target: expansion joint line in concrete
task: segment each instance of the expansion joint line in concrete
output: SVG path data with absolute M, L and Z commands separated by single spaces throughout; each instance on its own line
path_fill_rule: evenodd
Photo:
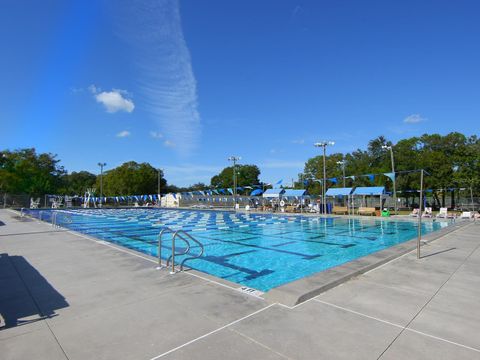
M 400 336 L 410 325 L 425 308 L 448 282 L 467 261 L 475 251 L 477 251 L 480 247 L 479 243 L 469 254 L 455 270 L 446 280 L 435 292 L 421 308 L 413 317 L 403 328 L 386 348 L 380 355 L 377 359 L 380 359 L 385 353 L 393 344 Z M 457 344 L 475 351 L 480 352 L 480 350 L 469 347 L 465 345 Z
M 218 332 L 238 323 L 252 316 L 256 315 L 273 306 L 277 304 L 271 304 L 241 318 L 227 324 L 223 326 L 205 334 L 189 341 L 179 346 L 161 354 L 150 359 L 151 360 L 155 360 L 165 356 L 184 347 L 189 345 Z
M 412 332 L 431 338 L 444 342 L 464 348 L 480 353 L 480 349 L 475 348 L 462 344 L 455 342 L 439 337 L 423 332 L 416 330 L 412 328 L 406 328 L 402 325 L 398 324 L 382 319 L 372 316 L 350 309 L 340 306 L 314 298 L 314 301 L 345 311 L 367 318 L 401 329 L 403 329 L 406 331 Z

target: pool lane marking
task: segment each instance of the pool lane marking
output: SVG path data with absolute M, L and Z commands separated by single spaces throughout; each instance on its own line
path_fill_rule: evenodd
M 221 327 L 207 333 L 189 341 L 168 351 L 150 359 L 151 360 L 155 360 L 165 356 L 182 348 L 200 340 L 227 328 L 240 322 L 250 317 L 258 314 L 277 304 L 274 303 L 260 309 L 252 313 L 241 318 L 231 322 Z
M 475 348 L 459 343 L 455 342 L 433 335 L 411 328 L 407 327 L 385 320 L 372 316 L 350 309 L 340 306 L 314 298 L 314 301 L 345 311 L 364 317 L 380 322 L 402 329 L 432 338 L 441 341 L 445 342 L 461 347 L 480 353 L 480 349 Z

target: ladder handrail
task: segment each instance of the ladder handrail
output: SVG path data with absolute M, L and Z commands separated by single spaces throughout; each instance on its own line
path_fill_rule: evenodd
M 198 258 L 202 256 L 204 252 L 204 245 L 190 234 L 185 231 L 180 229 L 175 231 L 168 227 L 164 227 L 158 234 L 158 265 L 156 269 L 162 269 L 161 258 L 162 236 L 166 233 L 172 233 L 172 254 L 167 258 L 166 265 L 167 268 L 171 264 L 171 274 L 175 274 L 175 256 L 180 256 L 189 254 L 191 249 L 191 244 L 189 239 L 195 243 L 200 247 L 200 251 L 197 255 L 188 257 L 182 260 L 180 267 L 180 271 L 183 271 L 184 263 L 188 260 L 194 259 Z M 185 242 L 186 246 L 185 250 L 180 253 L 176 253 L 176 247 L 175 243 L 177 238 Z
M 180 267 L 180 271 L 183 271 L 184 263 L 188 260 L 190 260 L 198 258 L 202 256 L 204 252 L 204 245 L 195 238 L 190 234 L 183 230 L 178 230 L 174 236 L 179 234 L 183 234 L 185 235 L 194 242 L 200 247 L 200 253 L 195 256 L 193 256 L 186 258 L 181 262 Z
M 57 211 L 52 211 L 51 220 L 51 225 L 55 228 L 59 228 L 63 227 L 59 225 L 57 219 L 58 215 L 64 216 L 64 222 L 65 224 L 70 223 L 71 225 L 72 221 L 71 213 L 60 210 L 55 210 Z
M 161 269 L 162 268 L 161 259 L 161 254 L 162 238 L 163 234 L 167 232 L 174 234 L 174 230 L 168 227 L 164 227 L 159 233 L 157 237 L 158 237 L 158 264 L 157 269 Z
M 172 253 L 168 259 L 167 260 L 167 267 L 168 267 L 171 260 L 172 264 L 172 267 L 171 274 L 175 274 L 175 262 L 174 264 L 175 259 L 175 255 L 176 255 L 180 256 L 185 255 L 189 252 L 190 248 L 190 244 L 188 240 L 180 236 L 178 238 L 185 242 L 187 246 L 184 252 L 176 254 L 175 253 L 175 240 L 177 236 L 178 232 L 177 230 L 173 235 L 172 238 Z

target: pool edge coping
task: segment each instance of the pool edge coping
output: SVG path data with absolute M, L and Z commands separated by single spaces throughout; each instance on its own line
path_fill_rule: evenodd
M 270 303 L 275 303 L 290 307 L 298 305 L 357 276 L 379 267 L 404 255 L 416 249 L 417 237 L 413 239 L 331 268 L 317 272 L 313 274 L 271 289 L 265 292 L 237 283 L 185 266 L 184 273 L 204 280 L 266 301 Z M 66 231 L 81 237 L 86 238 L 99 244 L 106 242 L 110 247 L 139 256 L 147 260 L 158 264 L 157 257 L 104 240 L 67 228 L 62 228 Z M 427 234 L 421 237 L 423 244 L 432 242 L 448 234 L 458 230 L 474 222 L 466 220 L 454 222 L 445 228 Z M 414 221 L 419 219 L 399 218 L 382 218 L 381 221 Z M 358 218 L 366 220 L 379 220 L 379 218 L 350 216 L 349 218 Z M 37 222 L 49 225 L 47 222 L 34 218 Z M 256 293 L 245 292 L 241 289 L 255 290 Z M 435 221 L 435 219 L 424 219 L 428 221 Z M 11 211 L 20 213 L 15 209 Z M 309 286 L 311 281 L 313 286 Z
M 415 238 L 399 244 L 331 268 L 322 271 L 272 289 L 264 293 L 263 298 L 270 303 L 278 303 L 289 307 L 293 307 L 306 301 L 349 280 L 385 264 L 411 252 L 417 248 L 417 238 Z M 472 223 L 469 221 L 460 221 L 452 224 L 444 228 L 422 236 L 422 245 L 439 239 Z

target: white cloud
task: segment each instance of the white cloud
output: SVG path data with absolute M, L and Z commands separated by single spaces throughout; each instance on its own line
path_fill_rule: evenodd
M 150 135 L 151 137 L 156 139 L 160 139 L 164 137 L 160 132 L 154 131 L 150 131 Z
M 176 144 L 169 140 L 165 140 L 164 143 L 165 146 L 168 147 L 175 147 L 176 145 Z
M 129 51 L 134 58 L 138 73 L 136 77 L 145 105 L 145 109 L 158 124 L 161 132 L 171 143 L 176 144 L 176 149 L 180 154 L 189 155 L 198 143 L 201 133 L 200 115 L 198 110 L 197 87 L 196 81 L 193 71 L 190 53 L 185 40 L 182 27 L 178 0 L 125 0 L 115 2 L 112 8 L 117 16 L 116 26 L 119 36 L 125 40 L 131 47 Z
M 116 137 L 118 137 L 122 138 L 130 136 L 132 134 L 129 131 L 125 130 L 122 131 L 116 134 Z
M 423 117 L 419 114 L 414 114 L 407 116 L 403 121 L 404 123 L 413 124 L 426 121 L 427 119 Z
M 124 111 L 130 113 L 134 110 L 135 106 L 132 100 L 125 97 L 127 93 L 127 91 L 115 89 L 110 92 L 106 91 L 94 94 L 96 101 L 104 105 L 108 113 L 114 113 L 120 111 Z

